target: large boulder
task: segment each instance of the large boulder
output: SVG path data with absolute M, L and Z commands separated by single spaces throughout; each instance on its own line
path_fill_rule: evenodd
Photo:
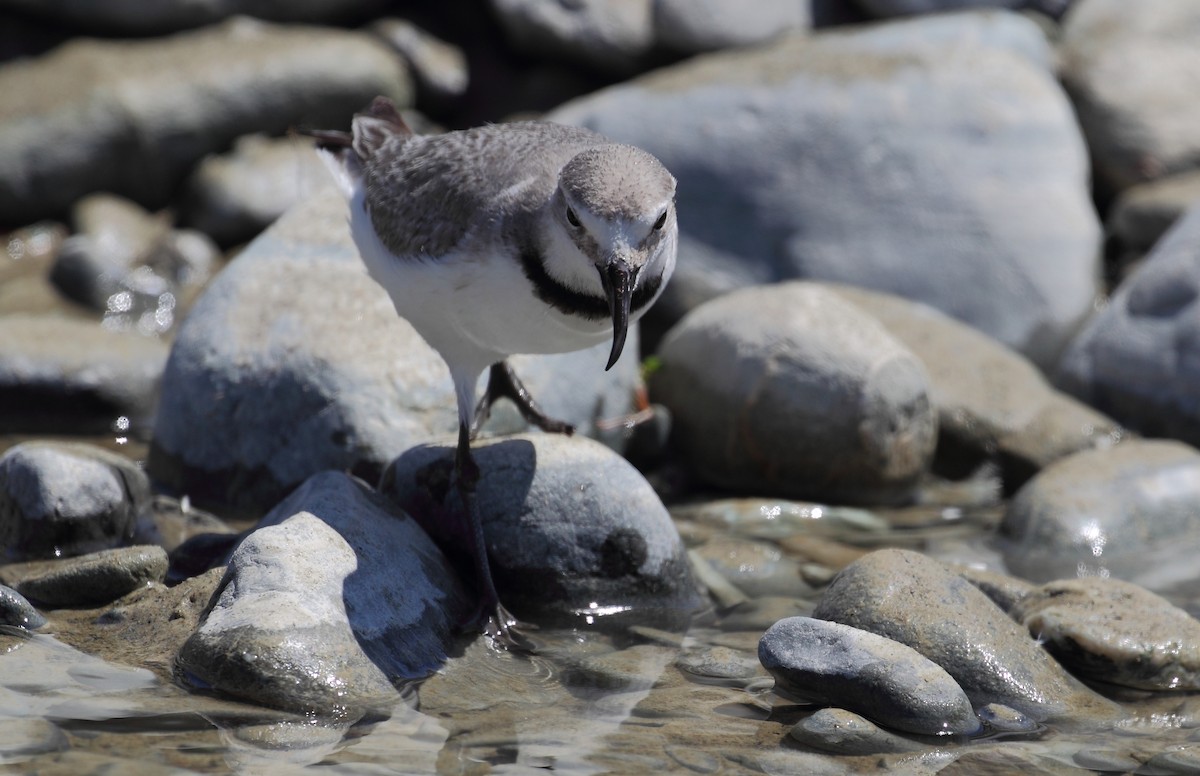
M 1098 292 L 1100 228 L 1090 197 L 1088 156 L 1073 111 L 1051 68 L 1048 45 L 1035 23 L 1014 15 L 993 13 L 910 20 L 853 31 L 789 36 L 764 47 L 702 56 L 571 102 L 551 113 L 553 120 L 584 125 L 652 151 L 678 177 L 682 263 L 653 315 L 673 320 L 705 299 L 741 286 L 798 277 L 860 285 L 923 301 L 983 330 L 1043 365 L 1051 362 L 1091 306 Z

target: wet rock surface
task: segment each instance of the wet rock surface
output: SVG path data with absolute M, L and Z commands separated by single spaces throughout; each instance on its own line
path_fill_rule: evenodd
M 17 591 L 6 585 L 0 585 L 0 624 L 30 629 L 37 629 L 46 623 L 45 617 L 26 599 Z
M 1114 448 L 1083 452 L 1056 462 L 1026 484 L 1010 501 L 1000 528 L 1006 562 L 1011 571 L 1032 580 L 1041 582 L 1083 574 L 1117 576 L 1157 589 L 1192 577 L 1200 533 L 1198 505 L 1200 501 L 1200 452 L 1181 443 L 1164 440 L 1129 440 Z
M 114 548 L 79 556 L 63 561 L 33 561 L 0 566 L 0 579 L 39 604 L 50 608 L 95 605 L 111 602 L 151 583 L 160 583 L 165 579 L 168 565 L 167 553 L 161 547 L 151 545 Z
M 120 545 L 133 537 L 139 515 L 149 507 L 149 483 L 144 473 L 126 458 L 89 445 L 39 442 L 29 442 L 9 449 L 0 458 L 0 543 L 4 548 L 6 561 L 71 556 Z
M 827 587 L 812 616 L 873 632 L 905 644 L 940 666 L 959 683 L 973 704 L 1002 703 L 1038 720 L 1076 717 L 1117 716 L 1117 707 L 1068 675 L 1025 631 L 972 585 L 940 564 L 920 554 L 902 550 L 882 550 L 866 556 L 842 571 Z M 955 611 L 952 620 L 944 616 L 948 610 Z
M 698 474 L 707 481 L 724 488 L 835 500 L 892 501 L 904 499 L 929 463 L 936 437 L 936 419 L 928 397 L 928 378 L 919 361 L 864 313 L 817 285 L 796 283 L 735 292 L 698 307 L 667 334 L 658 352 L 663 366 L 651 376 L 651 393 L 672 411 L 679 445 Z
M 610 627 L 648 620 L 665 627 L 684 623 L 701 602 L 680 538 L 659 498 L 642 476 L 622 458 L 595 441 L 562 435 L 530 434 L 475 442 L 471 452 L 481 471 L 477 495 L 494 580 L 504 603 L 518 618 Z M 454 447 L 420 446 L 407 451 L 387 468 L 379 489 L 417 519 L 443 545 L 461 549 L 466 539 L 453 529 L 462 514 L 461 497 L 451 478 Z
M 425 676 L 445 659 L 455 627 L 467 618 L 472 603 L 441 554 L 410 518 L 389 507 L 378 495 L 342 473 L 316 474 L 274 509 L 236 548 L 209 610 L 179 653 L 179 669 L 203 684 L 271 707 L 319 711 L 373 707 L 399 699 L 391 682 Z
M 1136 585 L 1113 578 L 1091 577 L 1047 583 L 1023 598 L 1012 613 L 1062 663 L 1078 675 L 1099 681 L 1148 690 L 1194 690 L 1200 687 L 1200 621 L 1162 598 Z
M 859 629 L 817 619 L 799 617 L 782 620 L 766 631 L 759 645 L 759 659 L 776 679 L 776 691 L 802 701 L 835 706 L 856 712 L 887 726 L 907 732 L 928 735 L 970 735 L 981 726 L 964 691 L 946 671 L 911 648 L 890 639 Z

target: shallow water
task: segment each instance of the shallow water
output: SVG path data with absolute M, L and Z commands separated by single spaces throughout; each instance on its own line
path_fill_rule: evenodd
M 339 774 L 695 773 L 1041 773 L 1090 772 L 1187 773 L 1200 766 L 1200 696 L 1103 691 L 1123 703 L 1129 716 L 1116 725 L 1052 724 L 1032 733 L 931 741 L 923 752 L 850 758 L 807 749 L 787 736 L 796 722 L 814 710 L 774 696 L 771 679 L 757 662 L 757 639 L 781 617 L 810 614 L 824 582 L 855 554 L 890 545 L 919 550 L 945 561 L 994 565 L 999 557 L 989 538 L 1002 510 L 985 487 L 955 491 L 928 492 L 933 504 L 885 512 L 753 501 L 717 501 L 677 507 L 672 512 L 688 546 L 730 548 L 708 554 L 707 571 L 740 574 L 740 588 L 724 590 L 738 605 L 699 614 L 685 634 L 643 626 L 612 634 L 563 630 L 536 631 L 532 656 L 499 652 L 483 638 L 464 639 L 459 650 L 437 674 L 406 689 L 403 702 L 370 719 L 320 718 L 283 713 L 184 689 L 143 668 L 119 665 L 83 653 L 55 638 L 79 613 L 48 613 L 49 624 L 35 633 L 0 627 L 0 772 L 51 774 L 108 773 L 219 773 L 282 774 L 310 770 Z M 98 441 L 135 458 L 145 446 L 115 438 Z M 1195 613 L 1200 590 L 1180 589 L 1172 601 Z

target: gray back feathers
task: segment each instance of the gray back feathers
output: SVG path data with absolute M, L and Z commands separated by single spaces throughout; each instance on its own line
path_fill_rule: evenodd
M 344 160 L 351 172 L 363 180 L 370 219 L 385 246 L 398 257 L 433 257 L 510 234 L 516 226 L 527 223 L 551 200 L 559 184 L 560 170 L 575 196 L 602 211 L 620 212 L 621 199 L 637 189 L 637 176 L 650 175 L 652 181 L 675 183 L 654 157 L 633 147 L 618 145 L 589 130 L 544 122 L 525 122 L 485 126 L 433 136 L 413 135 L 389 101 L 377 99 L 368 112 L 355 117 L 351 142 L 354 159 Z M 620 164 L 631 163 L 629 170 L 614 171 L 611 162 L 614 153 Z

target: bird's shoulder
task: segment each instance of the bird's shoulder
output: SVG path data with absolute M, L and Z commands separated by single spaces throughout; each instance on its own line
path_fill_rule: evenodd
M 609 141 L 590 130 L 543 122 L 519 122 L 490 125 L 438 135 L 397 138 L 380 146 L 363 164 L 367 206 L 373 224 L 390 251 L 400 257 L 437 257 L 453 250 L 474 235 L 489 236 L 505 228 L 510 220 L 526 218 L 549 200 L 557 184 L 557 173 L 570 158 L 583 149 Z

